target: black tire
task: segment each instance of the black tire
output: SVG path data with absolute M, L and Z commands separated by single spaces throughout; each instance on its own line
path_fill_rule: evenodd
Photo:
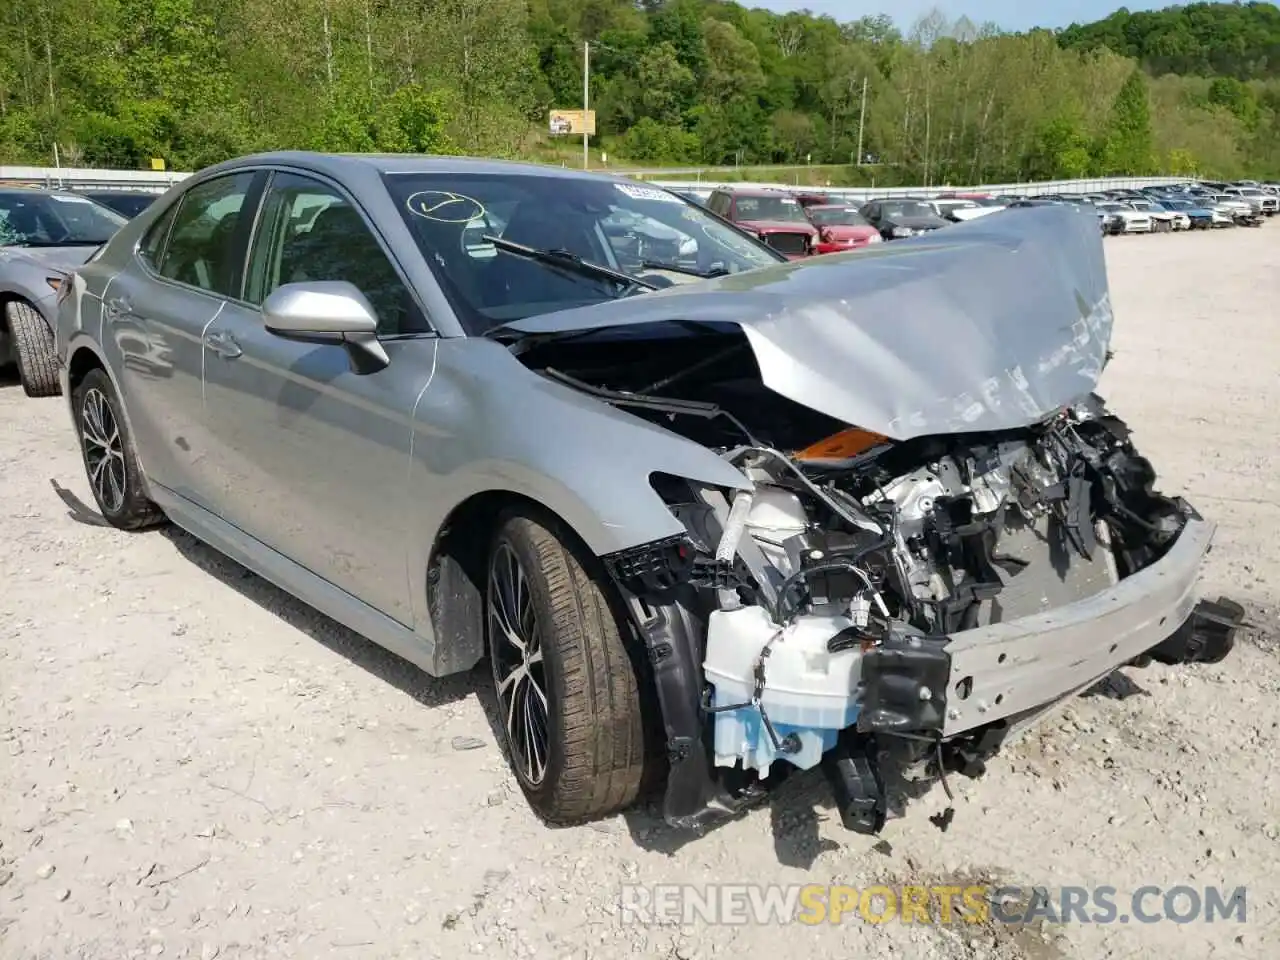
M 61 394 L 56 357 L 56 348 L 54 336 L 39 313 L 28 304 L 20 301 L 10 301 L 5 307 L 6 319 L 14 347 L 14 353 L 20 381 L 27 396 L 36 398 L 57 396 Z
M 532 809 L 548 823 L 568 825 L 606 816 L 631 806 L 640 795 L 645 768 L 646 742 L 638 664 L 626 646 L 603 571 L 554 520 L 531 510 L 510 511 L 500 523 L 489 554 L 485 607 L 486 639 L 504 737 L 514 773 Z M 536 735 L 539 716 L 545 736 L 541 774 L 512 726 L 523 715 Z M 503 635 L 504 606 L 514 607 L 521 632 L 538 637 L 526 658 Z M 513 557 L 519 565 L 527 591 L 527 605 L 501 589 L 501 576 Z M 503 680 L 521 668 L 511 660 L 532 664 L 524 668 L 546 695 L 540 699 L 525 678 L 517 678 L 504 693 Z
M 92 369 L 73 391 L 74 417 L 89 485 L 100 512 L 111 525 L 123 530 L 136 530 L 163 523 L 166 519 L 162 511 L 145 496 L 144 482 L 136 453 L 126 424 L 120 413 L 120 401 L 109 378 L 102 369 Z

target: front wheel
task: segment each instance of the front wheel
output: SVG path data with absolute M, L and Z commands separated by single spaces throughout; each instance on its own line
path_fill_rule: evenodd
M 59 396 L 61 392 L 57 369 L 55 339 L 47 324 L 37 311 L 27 303 L 12 301 L 5 306 L 5 314 L 12 340 L 20 381 L 26 395 L 33 398 Z
M 87 476 L 92 494 L 104 519 L 119 529 L 134 530 L 164 522 L 164 514 L 145 496 L 140 465 L 120 409 L 120 401 L 110 380 L 102 369 L 90 370 L 73 393 L 73 409 Z
M 564 825 L 606 816 L 631 806 L 639 796 L 647 757 L 640 666 L 624 641 L 603 574 L 589 572 L 593 564 L 552 519 L 524 510 L 511 512 L 500 525 L 489 555 L 486 612 L 488 650 L 506 744 L 515 775 L 530 805 L 547 822 Z

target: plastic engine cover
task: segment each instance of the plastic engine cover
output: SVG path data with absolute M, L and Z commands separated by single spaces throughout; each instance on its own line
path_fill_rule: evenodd
M 861 653 L 857 650 L 827 651 L 829 639 L 854 624 L 848 617 L 810 615 L 799 618 L 774 641 L 764 662 L 765 684 L 760 703 L 780 741 L 793 733 L 801 746 L 796 753 L 778 753 L 763 722 L 760 709 L 752 705 L 714 715 L 714 748 L 716 765 L 729 767 L 740 761 L 746 769 L 757 769 L 763 779 L 774 759 L 784 759 L 804 770 L 817 766 L 823 754 L 835 744 L 839 731 L 854 724 L 858 716 L 861 691 Z M 755 690 L 755 662 L 779 629 L 762 608 L 753 606 L 730 611 L 717 611 L 710 614 L 704 672 L 713 689 L 712 705 L 717 707 L 749 703 Z

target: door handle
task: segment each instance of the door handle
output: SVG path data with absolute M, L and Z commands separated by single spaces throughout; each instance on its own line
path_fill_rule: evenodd
M 219 356 L 225 359 L 233 359 L 241 356 L 243 351 L 233 336 L 228 333 L 211 333 L 204 338 L 204 344 Z

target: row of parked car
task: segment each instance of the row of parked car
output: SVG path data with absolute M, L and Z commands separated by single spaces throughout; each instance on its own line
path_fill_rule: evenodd
M 1025 196 L 946 192 L 930 196 L 890 196 L 854 201 L 825 192 L 745 186 L 704 191 L 678 190 L 679 194 L 753 233 L 786 256 L 797 257 L 846 251 L 881 242 L 906 238 L 1003 210 L 1054 204 L 1089 206 L 1097 212 L 1100 231 L 1108 235 L 1167 232 L 1258 225 L 1280 210 L 1280 184 L 1241 181 L 1233 183 L 1190 182 L 1177 185 L 1115 190 L 1096 193 Z

